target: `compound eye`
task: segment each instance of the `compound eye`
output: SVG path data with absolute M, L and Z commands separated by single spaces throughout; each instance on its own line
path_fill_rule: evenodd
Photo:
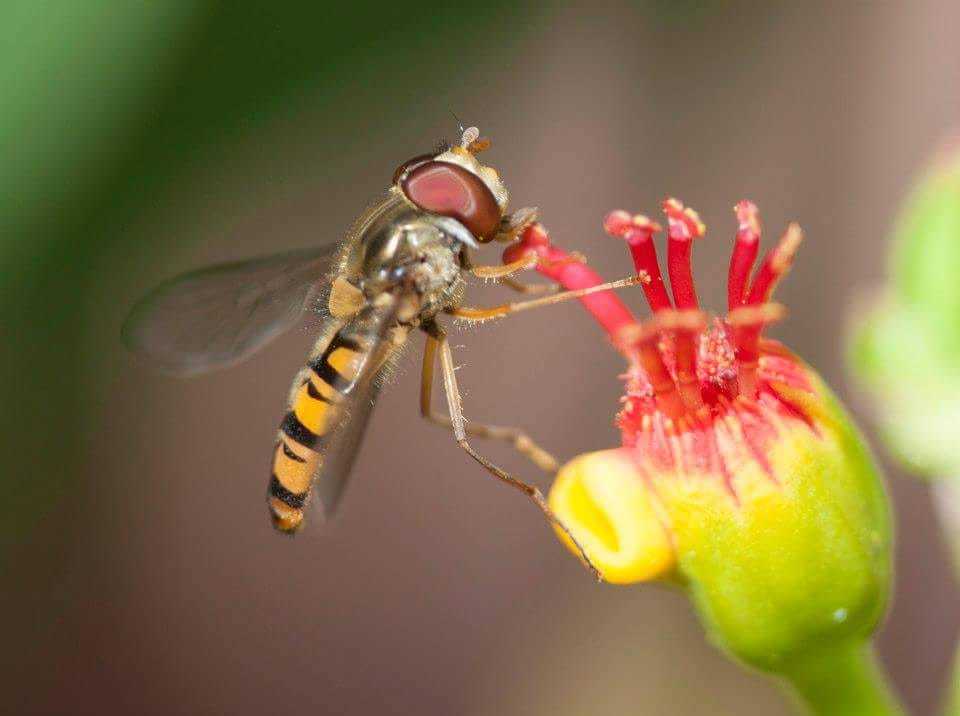
M 453 218 L 459 221 L 481 242 L 490 241 L 496 235 L 501 219 L 501 212 L 493 193 L 479 177 L 459 165 L 438 161 L 429 161 L 411 169 L 400 180 L 400 188 L 411 202 L 425 211 Z
M 395 184 L 400 180 L 402 176 L 416 167 L 430 161 L 435 157 L 431 154 L 421 154 L 407 160 L 398 166 L 393 174 L 392 183 Z

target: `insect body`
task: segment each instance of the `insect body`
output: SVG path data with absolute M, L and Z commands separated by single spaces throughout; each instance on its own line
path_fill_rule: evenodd
M 336 463 L 338 458 L 350 460 L 351 455 L 342 455 L 343 441 L 339 445 L 327 439 L 343 418 L 344 404 L 353 398 L 389 348 L 382 343 L 396 312 L 396 299 L 387 293 L 382 301 L 365 307 L 346 324 L 333 324 L 320 339 L 307 365 L 295 378 L 289 402 L 289 409 L 282 422 L 274 455 L 268 493 L 269 504 L 274 525 L 283 532 L 293 532 L 302 524 L 304 505 L 320 469 L 332 474 L 328 480 L 318 480 L 320 502 L 329 511 L 338 501 L 342 483 L 333 475 L 345 475 L 350 466 Z M 358 429 L 361 423 L 354 415 L 352 424 Z
M 303 525 L 305 504 L 318 501 L 328 516 L 335 510 L 381 382 L 378 378 L 413 328 L 427 333 L 421 388 L 421 414 L 451 430 L 462 448 L 495 477 L 529 495 L 554 524 L 566 531 L 549 510 L 538 489 L 512 477 L 474 451 L 466 435 L 508 440 L 544 471 L 554 472 L 558 463 L 518 429 L 464 423 L 451 351 L 437 318 L 442 312 L 468 320 L 483 320 L 597 291 L 632 284 L 636 279 L 484 309 L 461 307 L 466 274 L 501 280 L 514 289 L 529 293 L 542 288 L 516 283 L 510 275 L 532 265 L 529 260 L 503 266 L 472 266 L 469 251 L 490 240 L 511 241 L 536 215 L 530 208 L 507 214 L 507 191 L 494 169 L 481 165 L 474 154 L 483 145 L 475 128 L 469 128 L 458 146 L 434 155 L 421 155 L 399 166 L 388 194 L 365 213 L 337 251 L 329 246 L 218 266 L 185 275 L 161 285 L 136 306 L 124 327 L 124 340 L 133 351 L 148 355 L 169 372 L 182 375 L 209 371 L 244 359 L 311 309 L 322 316 L 320 335 L 306 363 L 295 378 L 273 454 L 267 500 L 275 528 L 292 533 Z M 439 357 L 450 416 L 436 415 L 431 406 L 433 372 Z
M 289 401 L 289 411 L 282 422 L 270 481 L 269 502 L 275 525 L 284 532 L 297 529 L 302 521 L 304 504 L 313 484 L 317 485 L 317 498 L 328 514 L 335 508 L 356 447 L 356 440 L 344 439 L 344 433 L 358 434 L 362 430 L 377 386 L 376 375 L 404 342 L 409 331 L 457 303 L 463 291 L 462 248 L 477 243 L 457 220 L 424 212 L 410 204 L 401 192 L 392 192 L 360 223 L 341 251 L 329 293 L 326 324 L 307 363 L 295 379 Z

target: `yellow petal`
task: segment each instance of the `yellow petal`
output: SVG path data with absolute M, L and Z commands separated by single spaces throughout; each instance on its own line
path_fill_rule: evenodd
M 615 583 L 628 583 L 653 580 L 670 574 L 677 562 L 669 535 L 658 518 L 651 495 L 627 453 L 622 450 L 606 450 L 579 456 L 562 468 L 550 490 L 549 504 L 557 516 L 568 528 L 606 580 Z M 571 551 L 577 552 L 566 535 L 558 529 L 557 534 Z

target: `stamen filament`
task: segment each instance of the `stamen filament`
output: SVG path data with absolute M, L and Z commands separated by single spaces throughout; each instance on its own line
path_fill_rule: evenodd
M 731 312 L 727 317 L 727 324 L 731 327 L 737 358 L 739 389 L 741 395 L 752 396 L 757 393 L 757 375 L 759 360 L 759 340 L 765 326 L 782 319 L 786 312 L 782 305 L 773 303 L 762 303 L 764 304 L 743 306 Z
M 802 231 L 797 224 L 791 223 L 776 246 L 768 252 L 754 277 L 745 305 L 750 306 L 761 306 L 769 301 L 779 280 L 788 272 L 803 237 Z M 756 373 L 759 356 L 758 346 L 760 337 L 767 321 L 760 315 L 754 320 L 741 322 L 741 325 L 733 326 L 733 340 L 736 350 L 741 395 L 753 396 L 756 392 Z
M 754 278 L 746 304 L 751 305 L 757 305 L 770 301 L 778 281 L 787 273 L 803 238 L 803 232 L 797 223 L 791 223 L 776 246 L 768 252 Z
M 703 236 L 705 229 L 696 213 L 689 209 L 685 209 L 682 203 L 670 197 L 664 202 L 663 207 L 668 219 L 668 269 L 675 306 L 679 310 L 698 309 L 699 305 L 693 280 L 691 260 L 692 241 Z
M 636 271 L 645 273 L 650 277 L 650 281 L 643 284 L 644 295 L 652 312 L 656 313 L 673 307 L 664 283 L 658 261 L 653 235 L 662 229 L 657 223 L 642 215 L 632 216 L 621 209 L 608 214 L 604 221 L 604 229 L 611 237 L 624 239 L 629 247 Z
M 731 258 L 728 276 L 728 310 L 732 311 L 743 304 L 746 297 L 747 285 L 749 275 L 758 254 L 761 230 L 756 207 L 752 202 L 744 200 L 738 203 L 734 208 L 739 225 Z
M 552 245 L 545 229 L 537 222 L 524 227 L 518 241 L 504 251 L 503 260 L 512 266 L 533 265 L 525 263 L 536 256 L 536 270 L 572 293 L 564 297 L 577 297 L 607 333 L 614 345 L 632 362 L 631 379 L 636 382 L 635 393 L 624 410 L 645 412 L 655 407 L 671 420 L 670 425 L 684 425 L 709 407 L 713 411 L 726 400 L 757 397 L 759 377 L 760 339 L 765 326 L 783 316 L 783 307 L 769 302 L 779 281 L 788 272 L 803 235 L 797 224 L 790 224 L 780 240 L 756 268 L 761 229 L 756 205 L 744 199 L 733 208 L 739 221 L 728 272 L 728 313 L 725 320 L 716 319 L 713 330 L 707 330 L 707 318 L 700 310 L 693 277 L 691 258 L 693 242 L 706 233 L 697 213 L 671 197 L 662 204 L 667 217 L 669 293 L 658 260 L 653 235 L 662 228 L 646 217 L 617 210 L 607 215 L 603 224 L 607 234 L 625 240 L 654 319 L 640 325 L 625 305 L 579 255 L 566 252 Z M 561 299 L 552 298 L 535 301 L 531 306 Z M 629 279 L 612 285 L 631 283 Z
M 663 206 L 668 222 L 668 269 L 675 307 L 679 312 L 691 311 L 699 313 L 699 305 L 693 278 L 691 257 L 693 240 L 703 236 L 705 228 L 694 210 L 684 208 L 682 203 L 671 197 L 665 201 Z M 703 404 L 696 368 L 699 332 L 703 325 L 696 329 L 683 328 L 674 331 L 676 347 L 676 372 L 682 398 L 688 409 L 696 412 Z

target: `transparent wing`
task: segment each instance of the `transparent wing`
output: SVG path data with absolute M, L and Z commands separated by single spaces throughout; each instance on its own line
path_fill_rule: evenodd
M 385 339 L 385 332 L 380 330 L 376 343 L 370 353 L 372 358 L 362 371 L 359 379 L 350 392 L 344 396 L 343 411 L 336 428 L 324 439 L 323 458 L 313 477 L 314 504 L 319 505 L 326 520 L 330 519 L 337 509 L 357 455 L 381 387 L 386 383 L 403 346 Z M 383 328 L 389 327 L 389 319 L 380 323 Z M 392 313 L 382 318 L 392 318 Z
M 148 357 L 166 372 L 183 376 L 214 370 L 243 360 L 296 322 L 315 288 L 323 281 L 338 247 L 335 242 L 327 246 L 218 265 L 185 274 L 163 283 L 137 303 L 126 320 L 122 330 L 123 342 L 134 353 Z
M 314 504 L 319 506 L 325 520 L 332 518 L 338 507 L 351 472 L 380 390 L 380 382 L 374 378 L 362 381 L 348 400 L 337 428 L 329 435 L 328 442 L 324 451 L 324 458 L 313 479 L 314 491 Z

